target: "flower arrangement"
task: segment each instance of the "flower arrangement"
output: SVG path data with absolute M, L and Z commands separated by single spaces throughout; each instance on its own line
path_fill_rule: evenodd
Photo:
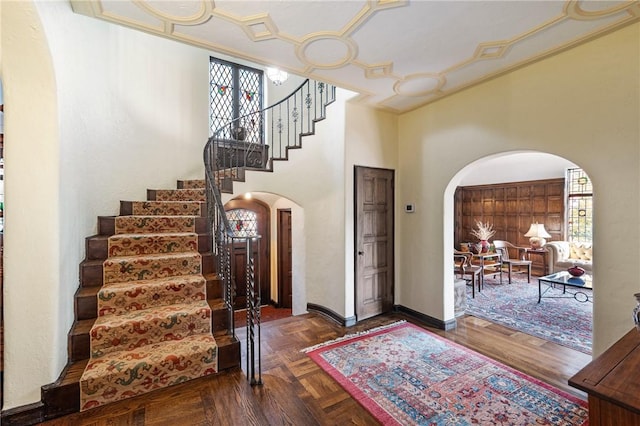
M 476 237 L 480 240 L 488 240 L 497 232 L 493 229 L 493 225 L 488 223 L 484 223 L 480 221 L 476 220 L 476 225 L 477 229 L 471 230 L 471 234 Z

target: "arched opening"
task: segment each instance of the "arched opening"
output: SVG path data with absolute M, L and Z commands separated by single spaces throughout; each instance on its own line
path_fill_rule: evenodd
M 593 299 L 590 287 L 591 279 L 591 242 L 577 242 L 569 222 L 587 213 L 570 200 L 567 170 L 580 170 L 579 166 L 566 159 L 546 153 L 520 151 L 503 153 L 483 158 L 462 168 L 450 182 L 445 192 L 445 217 L 452 217 L 451 221 L 445 221 L 445 250 L 461 250 L 461 242 L 470 240 L 469 230 L 476 220 L 491 225 L 495 233 L 492 239 L 511 242 L 517 247 L 509 249 L 509 257 L 532 262 L 532 276 L 514 274 L 511 282 L 506 275 L 499 277 L 480 274 L 484 279 L 482 291 L 479 286 L 473 296 L 469 284 L 464 314 L 484 319 L 586 353 L 591 354 L 593 321 Z M 547 245 L 541 250 L 532 250 L 527 233 L 532 223 L 539 223 L 546 226 L 551 236 Z M 564 261 L 569 263 L 582 262 L 577 256 L 582 256 L 588 269 L 584 277 L 574 281 L 558 258 L 556 246 L 561 246 L 567 252 Z M 568 286 L 549 282 L 553 274 L 570 279 Z M 482 255 L 474 254 L 469 258 L 477 265 L 481 264 Z M 453 279 L 468 278 L 459 276 L 455 270 Z M 587 174 L 583 173 L 583 179 L 590 183 Z M 447 268 L 455 269 L 453 265 L 447 261 Z M 503 274 L 507 272 L 507 266 L 503 264 Z
M 242 215 L 242 209 L 255 211 L 257 207 L 269 213 L 262 213 L 262 220 L 267 222 L 255 226 L 263 226 L 259 232 L 263 236 L 260 246 L 268 252 L 268 272 L 264 278 L 264 284 L 261 291 L 262 313 L 262 320 L 266 321 L 299 314 L 306 313 L 306 293 L 304 285 L 305 270 L 304 266 L 305 256 L 304 231 L 304 209 L 294 201 L 280 195 L 266 192 L 254 191 L 240 195 L 225 203 L 225 211 L 236 210 L 236 214 Z M 251 232 L 252 224 L 243 222 L 241 226 L 246 232 Z M 239 215 L 230 219 L 236 224 L 243 220 Z M 291 255 L 289 259 L 284 259 L 287 253 Z M 287 220 L 289 226 L 284 226 Z M 286 300 L 287 296 L 291 299 Z

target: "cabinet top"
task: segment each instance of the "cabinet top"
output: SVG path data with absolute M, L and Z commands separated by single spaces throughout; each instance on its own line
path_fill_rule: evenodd
M 640 414 L 640 332 L 634 328 L 608 349 L 601 355 L 588 364 L 581 370 L 569 379 L 569 384 L 590 394 L 625 407 L 629 410 Z

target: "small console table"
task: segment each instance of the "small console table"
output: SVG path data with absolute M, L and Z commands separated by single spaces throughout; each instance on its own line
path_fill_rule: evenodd
M 569 385 L 588 393 L 590 426 L 640 426 L 640 331 L 634 328 L 602 354 L 569 379 Z
M 532 254 L 539 255 L 542 260 L 543 274 L 541 275 L 545 275 L 549 274 L 547 263 L 547 250 L 544 248 L 540 248 L 536 249 L 532 248 L 526 248 L 525 252 L 527 256 L 527 260 L 531 260 L 531 256 Z
M 479 254 L 473 254 L 473 259 L 479 259 L 478 263 L 481 268 L 480 277 L 482 288 L 484 285 L 484 275 L 494 275 L 498 273 L 500 274 L 500 284 L 502 284 L 502 256 L 498 253 L 481 253 Z

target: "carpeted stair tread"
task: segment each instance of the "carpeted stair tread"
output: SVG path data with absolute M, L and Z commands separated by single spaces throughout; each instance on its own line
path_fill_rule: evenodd
M 179 340 L 194 334 L 203 334 L 211 332 L 211 310 L 205 299 L 201 301 L 183 304 L 175 304 L 134 311 L 120 315 L 108 315 L 98 317 L 90 331 L 91 345 L 91 358 L 98 358 L 114 351 L 121 351 L 132 350 L 142 346 L 170 340 Z
M 108 242 L 108 257 L 168 253 L 198 251 L 198 234 L 192 232 L 182 233 L 153 233 L 131 234 L 117 234 L 109 237 Z
M 198 189 L 205 188 L 206 184 L 205 180 L 203 179 L 192 179 L 188 180 L 181 180 L 177 182 L 177 185 L 178 189 Z
M 175 232 L 196 232 L 195 221 L 195 216 L 142 216 L 132 215 L 130 216 L 117 216 L 115 219 L 115 234 L 127 234 Z
M 163 189 L 149 190 L 148 195 L 149 201 L 206 201 L 206 196 L 204 187 L 197 189 Z
M 206 278 L 198 273 L 197 275 L 186 275 L 148 280 L 142 280 L 112 283 L 105 285 L 97 292 L 98 310 L 98 315 L 121 315 L 129 312 L 167 305 L 200 301 L 206 299 Z
M 90 360 L 80 380 L 81 398 L 80 410 L 84 410 L 115 401 L 131 397 L 217 372 L 218 358 L 218 350 L 215 339 L 211 334 L 198 334 L 176 341 L 169 341 L 143 346 L 132 351 L 117 351 L 100 358 Z
M 174 216 L 202 216 L 204 202 L 200 201 L 121 201 L 121 215 Z
M 200 274 L 202 271 L 202 256 L 197 252 L 183 252 L 185 253 L 152 254 L 140 256 L 128 256 L 114 257 L 106 259 L 103 264 L 103 284 L 147 279 L 162 278 L 173 276 Z

